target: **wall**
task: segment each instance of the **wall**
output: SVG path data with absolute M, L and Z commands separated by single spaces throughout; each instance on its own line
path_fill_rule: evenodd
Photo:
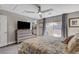
M 13 13 L 3 10 L 0 10 L 0 14 L 5 15 L 7 16 L 8 26 L 7 25 L 8 29 L 8 42 L 9 44 L 15 42 L 15 31 L 17 28 L 17 22 L 18 20 L 27 21 L 32 23 L 33 21 L 32 22 L 33 19 L 23 16 Z
M 79 12 L 77 11 L 78 12 L 69 13 L 67 16 L 67 22 L 68 32 L 68 36 L 72 35 L 78 32 L 79 32 L 79 27 L 69 27 L 69 18 L 79 17 Z
M 44 29 L 43 24 L 43 19 L 41 19 L 37 21 L 37 36 L 41 36 L 45 33 L 43 33 L 43 27 Z
M 46 23 L 53 22 L 57 22 L 62 21 L 62 15 L 57 15 L 59 16 L 55 16 L 47 18 L 46 18 L 45 22 L 46 20 Z

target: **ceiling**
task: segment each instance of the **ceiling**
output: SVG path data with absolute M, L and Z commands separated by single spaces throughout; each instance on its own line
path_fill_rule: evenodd
M 52 8 L 53 10 L 54 11 L 50 11 L 42 14 L 42 18 L 44 18 L 58 15 L 65 13 L 69 13 L 77 11 L 79 11 L 79 4 L 37 4 L 40 5 L 41 9 L 41 11 L 43 11 L 47 9 Z M 38 12 L 38 9 L 36 5 L 34 4 L 2 4 L 1 6 L 0 4 L 1 9 L 2 9 L 12 12 L 26 16 L 27 16 L 34 19 L 40 19 L 40 17 L 38 13 L 28 13 L 24 12 L 24 10 L 31 11 Z

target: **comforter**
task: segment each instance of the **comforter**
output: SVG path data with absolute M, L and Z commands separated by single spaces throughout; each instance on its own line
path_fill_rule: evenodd
M 35 37 L 37 38 L 33 38 L 27 39 L 21 43 L 18 53 L 23 54 L 59 54 L 68 53 L 66 52 L 65 51 L 65 45 L 63 44 L 61 39 L 63 38 L 61 38 L 47 37 Z

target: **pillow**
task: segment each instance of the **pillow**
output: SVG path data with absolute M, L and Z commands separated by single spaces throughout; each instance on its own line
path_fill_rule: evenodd
M 68 52 L 75 52 L 73 51 L 78 50 L 79 52 L 78 46 L 79 48 L 79 33 L 75 34 L 75 35 L 69 42 L 67 48 L 68 48 Z
M 68 44 L 70 40 L 75 36 L 73 35 L 70 36 L 66 38 L 65 37 L 64 44 Z

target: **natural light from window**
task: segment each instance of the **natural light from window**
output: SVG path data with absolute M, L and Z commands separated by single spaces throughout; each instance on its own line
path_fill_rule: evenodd
M 62 23 L 60 22 L 53 22 L 51 23 L 47 23 L 46 26 L 45 35 L 56 37 L 61 37 L 61 31 Z

